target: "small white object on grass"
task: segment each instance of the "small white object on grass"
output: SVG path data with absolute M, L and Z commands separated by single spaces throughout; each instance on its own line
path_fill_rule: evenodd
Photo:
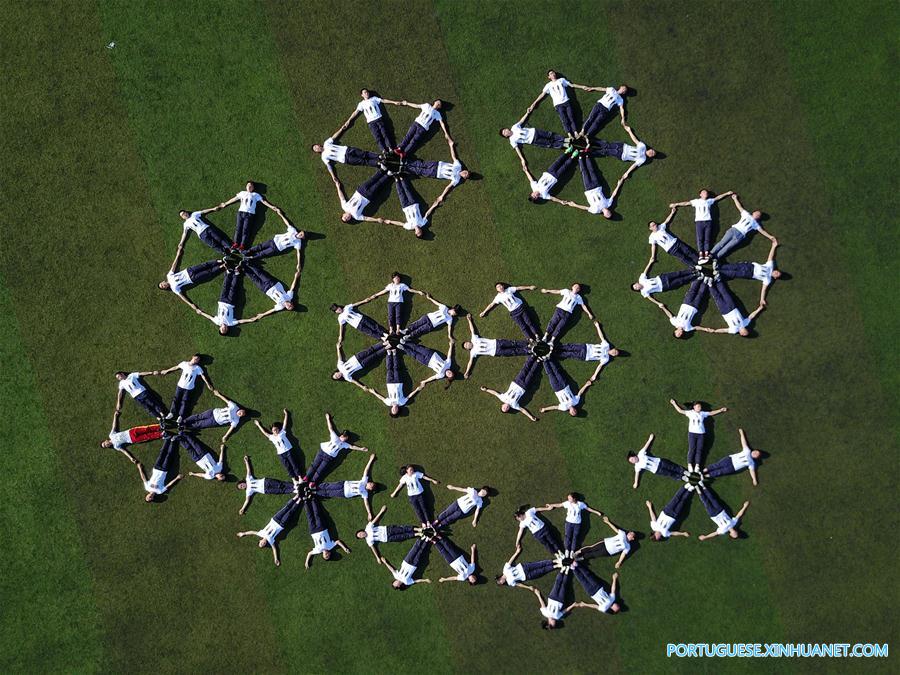
M 117 44 L 113 41 L 111 41 L 105 46 L 109 49 L 113 49 L 116 45 Z

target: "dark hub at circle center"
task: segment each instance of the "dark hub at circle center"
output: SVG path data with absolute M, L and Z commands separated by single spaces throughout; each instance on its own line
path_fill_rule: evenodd
M 407 173 L 406 164 L 403 158 L 392 152 L 384 152 L 379 157 L 379 167 L 391 175 L 403 175 Z
M 695 266 L 699 274 L 705 278 L 709 278 L 714 279 L 718 271 L 718 267 L 717 263 L 714 259 L 704 264 L 699 264 Z
M 422 534 L 427 538 L 434 538 L 437 533 L 435 529 L 432 527 L 427 527 L 423 529 Z
M 534 355 L 538 357 L 548 356 L 551 352 L 551 346 L 545 341 L 541 340 L 536 342 L 533 346 L 532 350 Z
M 396 349 L 399 347 L 401 336 L 394 334 L 389 334 L 386 339 L 391 349 Z
M 585 151 L 589 149 L 590 145 L 590 140 L 586 137 L 582 136 L 582 137 L 573 138 L 569 139 L 570 148 L 571 147 L 579 151 Z
M 563 567 L 571 567 L 571 566 L 574 561 L 574 559 L 569 557 L 566 557 L 562 558 L 561 563 Z
M 691 472 L 689 475 L 689 483 L 694 486 L 698 485 L 702 477 L 700 473 L 696 472 Z

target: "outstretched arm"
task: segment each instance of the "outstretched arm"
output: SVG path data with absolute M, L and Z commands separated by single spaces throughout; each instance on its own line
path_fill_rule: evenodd
M 342 126 L 332 134 L 331 139 L 336 142 L 344 132 L 351 126 L 355 119 L 360 113 L 359 109 L 356 109 L 348 118 L 342 125 Z M 382 99 L 383 102 L 388 102 L 384 99 Z
M 379 297 L 388 293 L 388 289 L 384 289 L 371 295 L 361 301 L 352 304 L 355 307 L 359 307 L 364 305 Z
M 171 273 L 175 272 L 179 265 L 184 251 L 184 247 L 190 233 L 189 229 L 184 229 L 176 250 L 176 253 L 169 271 Z
M 403 484 L 402 479 L 391 493 L 390 496 L 391 498 L 395 498 L 403 486 Z
M 648 509 L 651 521 L 655 521 L 656 519 L 656 515 L 653 508 L 652 504 L 649 500 L 645 502 L 645 503 Z
M 530 104 L 521 120 L 520 119 L 519 124 L 523 124 L 541 101 L 547 95 L 542 91 L 540 95 Z
M 178 474 L 177 476 L 167 483 L 164 487 L 164 491 L 167 491 L 176 483 L 183 477 L 182 474 Z
M 535 422 L 539 420 L 525 407 L 521 405 L 520 410 L 530 421 Z
M 715 416 L 719 414 L 724 413 L 728 411 L 728 407 L 723 407 L 718 409 L 714 410 L 709 413 L 710 416 Z
M 434 479 L 426 474 L 422 474 L 422 479 L 427 481 L 435 485 L 439 485 L 441 481 Z
M 283 416 L 282 427 L 285 431 L 287 429 L 289 420 L 289 413 L 288 411 L 285 407 L 283 410 Z
M 677 412 L 681 414 L 685 415 L 687 411 L 679 406 L 675 400 L 674 399 L 670 399 L 670 403 Z
M 751 502 L 747 501 L 745 501 L 742 507 L 736 515 L 735 517 L 740 520 L 749 507 Z
M 255 425 L 264 436 L 268 439 L 270 435 L 269 433 L 256 418 L 253 421 Z
M 584 313 L 588 316 L 591 321 L 595 321 L 596 318 L 590 309 L 587 303 L 583 302 L 581 306 Z
M 732 191 L 727 191 L 727 192 L 720 194 L 713 198 L 715 203 L 716 202 L 731 196 L 735 193 Z
M 640 140 L 636 136 L 630 126 L 626 123 L 625 123 L 623 118 L 623 123 L 622 125 L 624 129 L 629 136 L 633 143 L 636 145 L 640 143 Z

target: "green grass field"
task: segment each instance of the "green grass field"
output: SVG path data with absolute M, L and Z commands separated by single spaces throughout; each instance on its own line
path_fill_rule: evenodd
M 6 205 L 0 254 L 0 383 L 6 422 L 0 425 L 0 570 L 0 668 L 5 672 L 153 672 L 202 671 L 317 672 L 892 671 L 897 660 L 667 660 L 668 642 L 889 642 L 897 636 L 897 337 L 895 238 L 898 181 L 890 159 L 897 147 L 897 5 L 889 2 L 604 3 L 472 2 L 254 2 L 9 2 L 3 29 L 2 182 Z M 488 585 L 434 584 L 394 593 L 388 574 L 352 536 L 365 519 L 359 502 L 328 505 L 351 555 L 302 569 L 309 542 L 304 521 L 282 541 L 282 567 L 234 532 L 263 526 L 283 501 L 259 496 L 245 517 L 236 487 L 186 478 L 163 504 L 147 506 L 133 466 L 96 445 L 107 432 L 115 397 L 114 371 L 166 368 L 196 351 L 214 356 L 209 375 L 221 390 L 273 420 L 287 406 L 307 460 L 324 437 L 326 409 L 378 454 L 374 479 L 393 486 L 398 464 L 414 461 L 445 482 L 498 488 L 476 531 L 460 522 L 453 537 L 463 547 L 477 541 L 484 575 L 491 580 L 513 549 L 515 505 L 559 500 L 574 489 L 622 525 L 648 533 L 645 499 L 661 508 L 675 485 L 648 475 L 635 493 L 625 455 L 656 433 L 656 453 L 684 462 L 685 426 L 666 401 L 702 399 L 731 409 L 717 421 L 712 459 L 737 450 L 737 427 L 745 428 L 752 444 L 770 453 L 754 490 L 746 474 L 717 482 L 716 489 L 732 508 L 751 498 L 743 541 L 643 540 L 619 580 L 627 612 L 614 617 L 578 610 L 561 631 L 543 632 L 531 594 Z M 612 342 L 631 354 L 610 364 L 586 398 L 584 416 L 503 417 L 477 386 L 506 387 L 519 361 L 482 359 L 467 382 L 427 388 L 399 420 L 353 386 L 331 382 L 336 324 L 327 305 L 359 299 L 382 287 L 393 268 L 411 275 L 414 286 L 476 311 L 490 301 L 497 278 L 558 288 L 580 279 Z M 730 190 L 772 215 L 765 227 L 781 240 L 777 264 L 793 278 L 775 283 L 753 339 L 703 335 L 676 342 L 663 315 L 627 288 L 647 262 L 646 223 L 702 187 Z M 309 244 L 299 298 L 306 311 L 279 314 L 228 339 L 155 285 L 165 274 L 181 232 L 178 209 L 211 206 L 236 192 L 249 176 L 301 227 L 325 236 Z M 345 225 L 326 168 L 308 148 L 340 126 L 365 85 L 395 99 L 449 101 L 447 120 L 464 163 L 483 178 L 461 185 L 434 216 L 432 242 L 375 223 Z M 496 130 L 515 121 L 541 88 L 548 66 L 586 84 L 630 83 L 629 119 L 638 135 L 668 156 L 640 169 L 623 189 L 614 223 L 551 204 L 532 206 L 514 154 Z M 280 475 L 268 441 L 247 426 L 228 444 L 234 474 L 248 453 L 260 475 Z M 513 337 L 516 330 L 502 309 L 477 323 L 484 335 Z M 409 506 L 380 492 L 373 505 L 389 504 L 387 521 L 411 519 Z M 684 523 L 693 534 L 712 529 L 699 502 Z M 334 475 L 355 479 L 365 460 L 354 454 Z M 545 322 L 555 303 L 534 293 L 529 299 Z M 373 147 L 359 120 L 347 142 Z M 559 128 L 546 101 L 534 124 Z M 154 462 L 156 444 L 133 449 L 146 466 Z M 545 380 L 529 407 L 554 400 Z M 207 308 L 215 302 L 214 284 L 194 294 Z M 395 565 L 407 549 L 400 543 L 382 548 Z M 608 581 L 613 562 L 599 559 L 592 568 Z M 444 158 L 447 148 L 435 140 L 422 155 Z M 435 553 L 427 576 L 448 574 Z M 538 559 L 538 543 L 526 540 L 524 559 Z M 204 254 L 195 238 L 188 246 L 188 263 Z M 692 225 L 682 216 L 677 231 L 690 243 Z M 758 286 L 735 286 L 750 305 Z M 748 251 L 761 260 L 767 243 L 758 239 Z M 581 321 L 572 338 L 588 339 L 590 326 Z M 343 170 L 349 189 L 365 174 Z M 551 160 L 530 152 L 538 172 Z M 265 307 L 248 286 L 249 308 Z M 231 211 L 211 218 L 228 229 Z M 141 419 L 132 404 L 122 422 Z M 589 539 L 606 529 L 595 518 Z M 606 159 L 605 172 L 625 169 Z

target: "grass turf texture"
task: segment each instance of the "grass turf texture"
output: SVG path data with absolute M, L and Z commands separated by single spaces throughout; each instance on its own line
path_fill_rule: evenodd
M 275 671 L 547 671 L 821 668 L 821 662 L 671 662 L 663 654 L 669 641 L 887 641 L 896 634 L 897 585 L 882 583 L 896 564 L 896 353 L 897 307 L 887 299 L 896 186 L 885 151 L 897 134 L 890 71 L 896 59 L 897 10 L 890 3 L 668 4 L 425 3 L 380 5 L 251 3 L 138 6 L 105 2 L 54 6 L 15 2 L 3 31 L 5 49 L 2 181 L 9 201 L 0 256 L 4 424 L 0 429 L 3 530 L 0 637 L 3 670 L 158 671 L 221 669 Z M 644 499 L 661 507 L 675 485 L 647 476 L 634 494 L 625 454 L 656 432 L 656 452 L 683 461 L 685 424 L 665 400 L 702 398 L 732 409 L 717 421 L 712 458 L 734 450 L 741 425 L 754 445 L 772 453 L 753 491 L 746 476 L 717 483 L 732 508 L 751 497 L 744 541 L 643 543 L 621 573 L 622 596 L 630 611 L 614 619 L 579 610 L 557 634 L 540 632 L 534 597 L 494 586 L 426 585 L 399 594 L 351 534 L 364 521 L 358 502 L 330 509 L 353 554 L 304 573 L 301 560 L 310 543 L 302 523 L 282 544 L 283 567 L 233 532 L 262 525 L 281 504 L 258 496 L 247 517 L 236 516 L 241 497 L 233 487 L 186 479 L 163 506 L 144 505 L 133 466 L 97 446 L 110 421 L 115 369 L 165 367 L 198 350 L 215 356 L 210 372 L 218 387 L 272 419 L 287 405 L 307 459 L 323 436 L 326 408 L 378 453 L 375 480 L 392 483 L 399 463 L 414 460 L 444 482 L 496 485 L 500 491 L 476 531 L 457 525 L 461 547 L 477 540 L 485 573 L 494 574 L 512 549 L 515 504 L 556 500 L 573 488 L 624 526 L 648 531 Z M 588 394 L 583 419 L 548 414 L 537 424 L 501 414 L 476 385 L 504 385 L 515 372 L 507 361 L 481 359 L 470 382 L 425 389 L 404 419 L 388 420 L 385 407 L 350 386 L 330 382 L 335 325 L 327 304 L 364 297 L 395 267 L 440 298 L 477 310 L 490 299 L 496 278 L 558 287 L 581 279 L 612 341 L 633 355 L 611 364 Z M 755 340 L 702 335 L 677 343 L 660 313 L 628 289 L 647 259 L 645 222 L 703 186 L 737 190 L 746 204 L 773 214 L 766 227 L 783 241 L 777 261 L 794 279 L 774 285 Z M 270 318 L 230 340 L 155 287 L 171 260 L 180 230 L 177 209 L 208 206 L 236 192 L 248 176 L 269 185 L 269 195 L 300 226 L 326 236 L 309 247 L 299 298 L 308 311 Z M 333 187 L 311 145 L 341 123 L 363 85 L 416 102 L 440 97 L 454 104 L 446 116 L 464 162 L 485 179 L 462 185 L 436 214 L 432 243 L 383 225 L 341 225 Z M 553 205 L 531 206 L 514 154 L 496 130 L 513 122 L 536 93 L 549 66 L 582 83 L 631 83 L 630 119 L 639 137 L 669 156 L 642 168 L 624 188 L 614 223 Z M 250 453 L 258 475 L 279 473 L 271 446 L 249 427 L 230 443 L 232 467 Z M 500 310 L 477 325 L 486 336 L 515 334 Z M 706 531 L 709 520 L 695 502 L 685 524 L 693 532 Z M 891 662 L 828 662 L 832 669 L 887 669 Z M 336 476 L 356 478 L 363 459 L 354 454 Z M 385 518 L 411 514 L 399 497 Z M 431 576 L 446 574 L 440 557 L 432 555 Z M 552 303 L 532 298 L 545 321 Z M 146 465 L 156 450 L 135 449 Z M 396 563 L 404 547 L 383 550 Z M 612 564 L 594 566 L 608 580 Z M 551 400 L 546 383 L 535 401 Z M 529 540 L 524 557 L 539 555 Z

